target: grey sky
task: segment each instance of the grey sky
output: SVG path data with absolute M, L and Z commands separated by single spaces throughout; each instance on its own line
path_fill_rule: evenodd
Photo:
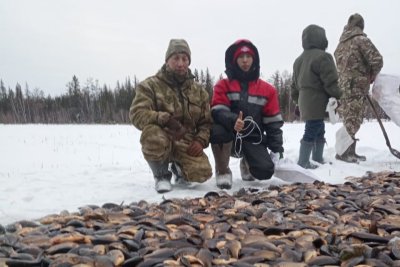
M 224 72 L 224 54 L 227 47 L 236 40 L 242 38 L 250 39 L 259 49 L 261 61 L 261 71 L 264 78 L 268 79 L 276 70 L 291 72 L 293 60 L 301 53 L 301 32 L 308 24 L 317 24 L 325 28 L 329 43 L 328 52 L 333 53 L 344 25 L 351 14 L 357 12 L 365 18 L 365 31 L 385 58 L 382 72 L 395 74 L 399 74 L 400 56 L 399 48 L 400 30 L 400 21 L 397 17 L 400 9 L 400 0 L 275 0 L 100 0 L 0 0 L 0 77 L 6 85 L 14 89 L 17 81 L 24 87 L 27 82 L 30 89 L 39 88 L 47 94 L 57 95 L 66 92 L 66 84 L 75 74 L 83 86 L 88 78 L 97 79 L 101 85 L 106 84 L 114 88 L 117 80 L 124 81 L 126 77 L 135 75 L 140 80 L 152 75 L 162 66 L 169 39 L 174 38 L 186 38 L 192 51 L 192 61 L 191 68 L 204 69 L 208 67 L 212 76 L 217 77 Z

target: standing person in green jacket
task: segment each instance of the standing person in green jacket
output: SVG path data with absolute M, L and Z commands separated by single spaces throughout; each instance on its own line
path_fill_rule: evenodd
M 208 94 L 202 86 L 194 81 L 194 77 L 189 68 L 191 60 L 191 51 L 186 41 L 182 39 L 171 39 L 165 57 L 165 62 L 157 74 L 148 78 L 139 84 L 136 89 L 136 95 L 130 108 L 129 117 L 135 127 L 142 131 L 140 140 L 144 157 L 153 173 L 156 192 L 163 193 L 172 190 L 171 180 L 172 172 L 175 176 L 175 184 L 186 184 L 190 182 L 204 182 L 212 176 L 212 170 L 207 156 L 203 151 L 209 144 L 211 121 L 209 98 Z M 171 171 L 168 169 L 171 162 Z
M 325 132 L 325 126 L 324 121 L 325 115 L 325 111 L 329 98 L 333 97 L 337 99 L 341 97 L 341 92 L 338 86 L 338 77 L 334 60 L 332 56 L 325 51 L 328 45 L 328 41 L 324 29 L 317 25 L 310 25 L 303 30 L 302 37 L 302 45 L 304 50 L 300 56 L 295 60 L 293 67 L 293 75 L 291 89 L 291 95 L 293 100 L 299 107 L 301 119 L 305 121 L 305 131 L 303 137 L 300 142 L 300 148 L 298 164 L 304 168 L 313 169 L 319 167 L 309 161 L 311 153 L 312 155 L 312 160 L 322 164 L 324 163 L 323 156 L 323 152 L 326 140 L 324 136 Z

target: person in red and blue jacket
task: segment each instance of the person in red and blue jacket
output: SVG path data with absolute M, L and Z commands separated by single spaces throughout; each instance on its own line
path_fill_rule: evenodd
M 260 62 L 258 50 L 250 40 L 241 39 L 229 46 L 225 53 L 225 65 L 227 78 L 218 81 L 215 86 L 211 103 L 211 112 L 213 120 L 210 141 L 215 161 L 216 181 L 218 187 L 222 189 L 230 189 L 232 185 L 232 173 L 229 167 L 230 155 L 241 158 L 240 165 L 241 176 L 243 180 L 250 181 L 255 179 L 262 180 L 270 179 L 274 172 L 274 163 L 272 158 L 278 159 L 283 157 L 283 148 L 282 131 L 283 121 L 280 111 L 277 90 L 270 84 L 260 78 Z

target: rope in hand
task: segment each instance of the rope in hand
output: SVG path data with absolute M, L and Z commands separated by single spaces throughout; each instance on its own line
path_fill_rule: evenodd
M 260 144 L 262 141 L 262 132 L 260 128 L 257 123 L 253 120 L 253 117 L 249 116 L 248 116 L 244 118 L 245 126 L 247 121 L 248 122 L 247 126 L 240 131 L 242 132 L 238 132 L 236 133 L 235 142 L 235 154 L 239 159 L 242 148 L 242 139 L 243 139 L 250 135 L 254 130 L 255 129 L 257 129 L 259 133 L 260 139 L 258 142 L 254 142 L 253 144 Z M 238 145 L 239 147 L 237 151 L 237 149 Z M 239 146 L 238 144 L 239 141 Z

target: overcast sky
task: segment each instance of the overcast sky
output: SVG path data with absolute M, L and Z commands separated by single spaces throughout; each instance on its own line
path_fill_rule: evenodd
M 38 88 L 47 94 L 56 95 L 66 92 L 66 85 L 75 74 L 83 87 L 89 77 L 114 88 L 117 80 L 124 81 L 126 77 L 137 77 L 140 81 L 153 74 L 162 66 L 169 40 L 173 38 L 183 38 L 187 40 L 192 51 L 192 61 L 191 68 L 204 69 L 208 67 L 212 76 L 217 77 L 224 72 L 224 54 L 227 47 L 236 40 L 242 38 L 250 39 L 259 49 L 261 61 L 261 71 L 264 78 L 268 80 L 274 72 L 287 70 L 291 72 L 293 61 L 301 52 L 301 34 L 303 29 L 310 24 L 317 24 L 325 28 L 329 43 L 328 52 L 333 53 L 343 28 L 349 16 L 357 11 L 365 18 L 365 31 L 384 57 L 384 73 L 400 74 L 400 21 L 397 14 L 400 9 L 400 0 L 302 0 L 149 0 L 0 0 L 0 77 L 6 85 L 14 89 L 17 81 L 25 88 L 26 82 L 31 90 Z

